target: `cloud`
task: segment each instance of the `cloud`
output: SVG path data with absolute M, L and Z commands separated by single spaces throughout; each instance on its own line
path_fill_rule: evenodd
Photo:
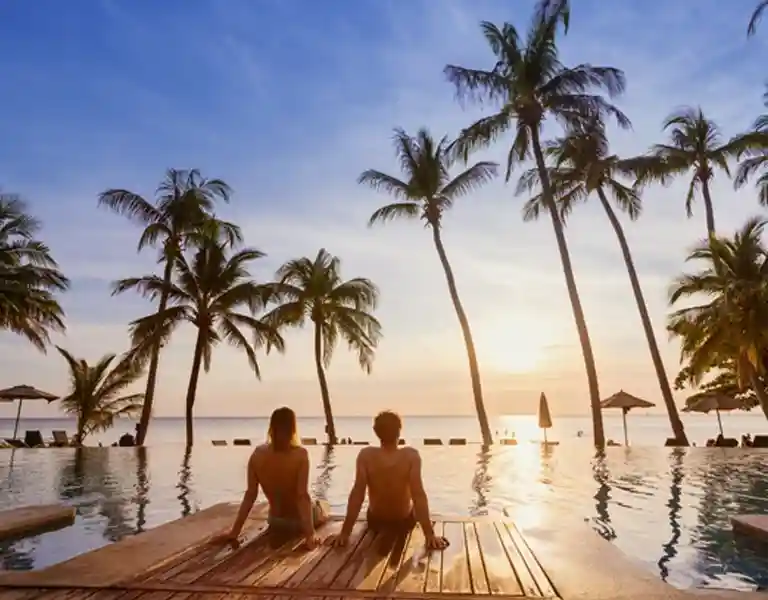
M 22 58 L 0 67 L 8 109 L 0 118 L 0 131 L 17 143 L 0 151 L 5 170 L 4 188 L 24 193 L 45 223 L 45 236 L 74 284 L 64 303 L 71 317 L 66 342 L 88 357 L 125 349 L 127 321 L 151 307 L 136 297 L 109 298 L 109 281 L 155 270 L 154 254 L 135 255 L 138 229 L 120 217 L 96 208 L 96 194 L 108 187 L 126 187 L 150 196 L 167 167 L 201 167 L 206 175 L 225 178 L 237 191 L 232 205 L 221 208 L 221 215 L 241 223 L 249 243 L 269 253 L 253 270 L 258 279 L 268 279 L 282 260 L 326 248 L 342 258 L 345 277 L 370 276 L 382 289 L 380 316 L 386 332 L 372 377 L 360 373 L 352 356 L 340 345 L 329 375 L 338 413 L 367 413 L 383 405 L 422 413 L 471 411 L 463 341 L 429 234 L 418 222 L 367 229 L 367 217 L 388 198 L 355 184 L 359 172 L 370 167 L 397 173 L 390 138 L 395 125 L 411 131 L 426 124 L 435 135 L 454 135 L 483 110 L 459 106 L 441 72 L 447 62 L 488 68 L 492 60 L 478 27 L 479 19 L 510 20 L 527 27 L 528 15 L 502 0 L 389 3 L 366 1 L 343 9 L 324 7 L 322 21 L 311 3 L 204 1 L 181 13 L 169 6 L 141 6 L 118 0 L 103 0 L 100 10 L 78 21 L 58 6 L 41 16 L 17 4 L 0 30 L 0 51 Z M 550 222 L 523 223 L 513 185 L 498 181 L 459 203 L 445 221 L 444 239 L 482 358 L 486 394 L 495 411 L 534 409 L 539 388 L 546 385 L 555 412 L 580 412 L 588 405 L 582 360 Z M 745 40 L 746 12 L 709 0 L 681 3 L 624 3 L 608 12 L 595 0 L 575 4 L 571 32 L 560 44 L 565 62 L 617 65 L 625 70 L 629 85 L 620 105 L 633 120 L 633 132 L 612 132 L 613 151 L 623 155 L 639 153 L 663 139 L 661 120 L 677 106 L 700 103 L 729 136 L 745 126 L 761 111 L 764 40 Z M 616 238 L 598 204 L 592 201 L 574 212 L 566 231 L 605 393 L 624 386 L 650 398 L 659 394 Z M 258 384 L 235 349 L 218 348 L 211 373 L 200 378 L 199 411 L 209 414 L 261 414 L 284 402 L 312 415 L 319 412 L 309 331 L 291 333 L 288 355 L 263 357 L 264 382 Z M 667 284 L 682 268 L 686 250 L 704 234 L 702 206 L 695 205 L 693 219 L 686 219 L 683 204 L 686 182 L 646 192 L 642 217 L 634 224 L 622 217 L 668 368 L 673 375 L 677 352 L 664 333 Z M 181 412 L 195 333 L 186 327 L 162 355 L 158 414 Z M 55 356 L 44 357 L 4 334 L 0 337 L 1 377 L 21 376 L 61 388 L 67 379 Z M 718 227 L 729 232 L 758 210 L 752 190 L 733 192 L 729 182 L 719 177 L 713 190 Z M 479 156 L 504 162 L 505 144 Z M 536 366 L 527 374 L 514 371 L 530 358 Z M 59 22 L 71 25 L 65 37 Z

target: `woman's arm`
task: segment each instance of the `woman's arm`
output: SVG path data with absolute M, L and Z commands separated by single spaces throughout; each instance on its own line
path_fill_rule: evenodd
M 309 470 L 309 457 L 305 448 L 300 448 L 301 455 L 297 485 L 297 506 L 304 534 L 308 541 L 315 533 L 312 514 L 312 503 L 308 488 Z
M 247 488 L 245 492 L 235 521 L 230 532 L 230 537 L 236 539 L 239 535 L 252 508 L 258 495 L 259 483 L 256 467 L 255 452 L 249 460 L 247 468 Z

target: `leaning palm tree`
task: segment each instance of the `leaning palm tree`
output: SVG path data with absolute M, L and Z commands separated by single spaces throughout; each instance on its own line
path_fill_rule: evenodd
M 595 121 L 582 131 L 575 131 L 546 144 L 544 152 L 552 165 L 548 172 L 564 224 L 574 205 L 587 200 L 592 194 L 597 197 L 616 235 L 625 263 L 661 391 L 667 410 L 673 433 L 679 444 L 689 444 L 679 415 L 661 356 L 629 246 L 621 224 L 609 200 L 609 195 L 616 206 L 634 220 L 639 216 L 641 209 L 641 200 L 636 190 L 620 181 L 621 176 L 632 176 L 643 161 L 635 159 L 622 159 L 610 153 L 605 129 L 600 122 Z M 530 169 L 519 179 L 517 194 L 528 193 L 541 188 L 538 169 Z M 539 190 L 524 206 L 524 221 L 537 219 L 545 208 L 543 195 Z
M 394 219 L 421 219 L 431 230 L 434 244 L 444 271 L 450 295 L 463 335 L 467 353 L 474 400 L 484 445 L 492 444 L 491 433 L 483 399 L 478 361 L 469 322 L 459 296 L 457 284 L 442 241 L 442 220 L 444 213 L 452 207 L 454 202 L 488 182 L 496 175 L 497 164 L 489 162 L 478 162 L 452 178 L 450 174 L 457 157 L 451 150 L 451 145 L 445 137 L 436 142 L 426 129 L 421 129 L 414 138 L 398 128 L 394 136 L 395 151 L 405 178 L 401 179 L 376 170 L 366 170 L 359 178 L 358 182 L 386 192 L 395 198 L 396 202 L 380 208 L 370 217 L 369 224 L 385 223 Z
M 329 444 L 335 444 L 337 439 L 325 369 L 329 367 L 338 340 L 342 338 L 357 355 L 360 366 L 367 374 L 371 372 L 376 348 L 381 336 L 381 325 L 372 313 L 378 302 L 378 289 L 372 281 L 361 277 L 344 281 L 340 275 L 341 260 L 321 248 L 314 259 L 307 257 L 290 260 L 283 264 L 276 273 L 277 282 L 273 284 L 271 299 L 279 304 L 263 317 L 264 322 L 276 329 L 287 327 L 303 327 L 308 321 L 312 322 L 314 339 L 314 357 L 321 393 L 326 423 L 326 432 Z
M 768 0 L 760 0 L 760 1 L 754 10 L 751 16 L 748 26 L 747 35 L 750 36 L 754 35 L 756 33 L 757 27 L 764 11 L 768 8 Z
M 203 178 L 197 169 L 187 170 L 169 169 L 157 189 L 154 201 L 147 200 L 138 194 L 124 189 L 110 189 L 100 194 L 97 202 L 130 219 L 144 228 L 138 243 L 138 252 L 148 247 L 159 247 L 159 262 L 164 264 L 163 281 L 170 285 L 174 261 L 186 247 L 200 242 L 201 238 L 211 235 L 218 236 L 233 244 L 241 242 L 242 236 L 238 226 L 213 218 L 216 202 L 221 201 L 228 202 L 232 191 L 223 180 Z M 161 345 L 158 337 L 148 339 L 146 347 L 138 349 L 142 353 L 149 355 L 149 365 L 144 402 L 136 444 L 143 445 L 152 412 Z M 158 315 L 164 311 L 168 302 L 168 294 L 161 293 L 158 300 Z
M 685 207 L 688 218 L 692 216 L 692 207 L 697 191 L 701 193 L 705 209 L 707 231 L 710 236 L 715 234 L 715 222 L 713 202 L 710 191 L 710 184 L 718 168 L 730 178 L 729 160 L 738 156 L 744 147 L 744 142 L 740 137 L 724 142 L 719 128 L 716 123 L 704 115 L 701 108 L 686 107 L 666 118 L 662 128 L 669 131 L 669 143 L 656 145 L 651 149 L 645 169 L 639 175 L 638 184 L 660 183 L 666 186 L 679 176 L 690 174 L 691 178 L 686 196 Z
M 0 193 L 0 330 L 7 330 L 23 336 L 43 353 L 50 342 L 49 333 L 64 331 L 64 313 L 54 294 L 68 290 L 69 281 L 60 271 L 47 246 L 36 238 L 41 226 L 38 220 L 29 215 L 26 204 L 15 195 Z
M 210 369 L 213 349 L 219 342 L 224 341 L 244 352 L 256 377 L 261 378 L 256 349 L 261 346 L 283 350 L 283 340 L 276 329 L 254 315 L 264 307 L 268 287 L 252 281 L 248 268 L 252 262 L 264 256 L 262 252 L 249 248 L 232 252 L 229 245 L 210 239 L 198 249 L 176 256 L 172 281 L 169 285 L 160 277 L 154 275 L 120 280 L 114 284 L 113 293 L 119 294 L 129 290 L 134 290 L 153 300 L 165 294 L 169 303 L 164 310 L 133 321 L 131 327 L 133 346 L 142 347 L 155 340 L 165 343 L 177 327 L 184 322 L 192 323 L 197 329 L 192 366 L 186 398 L 186 447 L 193 446 L 193 413 L 201 365 L 206 372 Z
M 140 412 L 143 394 L 127 394 L 126 390 L 143 376 L 143 365 L 126 355 L 115 364 L 116 354 L 107 354 L 92 365 L 83 359 L 78 359 L 65 349 L 55 346 L 68 364 L 71 388 L 68 394 L 60 400 L 60 405 L 64 411 L 76 419 L 76 444 L 82 445 L 86 437 L 93 433 L 107 430 L 112 427 L 116 418 L 134 416 Z
M 670 306 L 682 299 L 701 299 L 700 303 L 678 310 L 670 315 L 668 328 L 673 335 L 681 339 L 681 356 L 687 363 L 689 380 L 695 385 L 713 368 L 731 361 L 735 364 L 740 388 L 751 387 L 768 419 L 768 397 L 764 384 L 766 373 L 764 357 L 768 351 L 768 252 L 761 239 L 766 220 L 750 219 L 733 238 L 712 236 L 693 250 L 687 259 L 699 261 L 705 265 L 698 273 L 681 275 L 673 284 L 670 291 Z
M 599 448 L 605 444 L 596 366 L 560 216 L 552 192 L 540 136 L 546 118 L 551 117 L 568 128 L 578 128 L 586 121 L 614 116 L 620 126 L 629 127 L 628 118 L 599 93 L 604 92 L 613 97 L 623 93 L 625 82 L 623 71 L 609 67 L 595 67 L 588 64 L 566 67 L 559 60 L 556 37 L 561 24 L 568 27 L 567 1 L 540 0 L 532 24 L 524 42 L 513 24 L 505 23 L 500 27 L 485 21 L 480 26 L 496 61 L 490 70 L 473 69 L 454 65 L 445 66 L 445 75 L 455 87 L 459 99 L 495 105 L 499 107 L 495 113 L 479 120 L 463 131 L 455 146 L 457 152 L 464 155 L 475 148 L 487 147 L 506 133 L 514 131 L 515 135 L 507 159 L 506 179 L 520 162 L 533 158 L 540 175 L 544 202 L 551 218 L 581 345 L 589 386 L 595 443 Z
M 761 206 L 768 206 L 768 113 L 765 113 L 756 118 L 749 130 L 735 138 L 739 144 L 739 164 L 734 179 L 735 190 L 741 188 L 757 174 L 758 176 L 754 184 L 758 191 L 758 201 Z M 763 95 L 764 104 L 768 109 L 768 90 Z

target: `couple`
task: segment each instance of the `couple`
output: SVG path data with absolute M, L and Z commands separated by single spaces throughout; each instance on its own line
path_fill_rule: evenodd
M 367 516 L 368 527 L 378 532 L 406 533 L 419 522 L 424 533 L 426 546 L 431 549 L 444 549 L 448 544 L 446 539 L 434 534 L 421 475 L 421 457 L 415 448 L 397 446 L 402 426 L 400 417 L 395 413 L 387 411 L 379 414 L 374 421 L 374 431 L 380 442 L 380 447 L 367 447 L 361 450 L 357 458 L 355 480 L 349 496 L 346 516 L 340 534 L 329 537 L 326 541 L 336 546 L 346 545 L 368 491 L 369 505 Z M 299 442 L 295 413 L 287 407 L 276 409 L 271 415 L 267 443 L 256 448 L 249 460 L 247 470 L 247 488 L 231 531 L 217 540 L 235 545 L 261 487 L 269 503 L 268 522 L 271 530 L 293 534 L 303 534 L 306 546 L 311 549 L 321 543 L 315 528 L 326 522 L 329 516 L 327 506 L 317 501 L 312 502 L 308 489 L 309 459 L 307 451 Z

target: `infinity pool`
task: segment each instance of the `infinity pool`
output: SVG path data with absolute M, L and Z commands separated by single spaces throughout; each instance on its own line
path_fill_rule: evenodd
M 595 530 L 648 570 L 681 589 L 709 587 L 751 590 L 768 585 L 768 556 L 762 551 L 733 538 L 728 518 L 737 513 L 768 513 L 768 453 L 750 449 L 693 448 L 686 450 L 610 448 L 604 457 L 596 458 L 588 447 L 566 445 L 544 449 L 535 444 L 497 448 L 485 453 L 478 446 L 422 448 L 423 470 L 434 513 L 479 515 L 506 512 L 523 526 L 578 519 L 589 521 Z M 0 508 L 61 501 L 78 508 L 74 527 L 0 547 L 0 556 L 5 569 L 39 569 L 220 502 L 238 500 L 244 487 L 244 471 L 249 448 L 200 446 L 185 458 L 183 448 L 171 445 L 141 449 L 128 448 L 51 449 L 0 451 Z M 352 477 L 356 448 L 340 447 L 326 454 L 322 447 L 310 447 L 313 464 L 311 487 L 316 496 L 327 499 L 337 512 L 343 512 Z

